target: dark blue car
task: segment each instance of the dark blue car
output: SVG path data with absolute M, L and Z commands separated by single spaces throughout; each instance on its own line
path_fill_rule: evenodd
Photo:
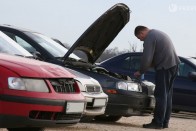
M 174 84 L 173 106 L 173 110 L 176 111 L 187 111 L 196 112 L 196 58 L 192 57 L 187 58 L 183 57 L 179 57 L 181 61 L 179 68 L 178 76 L 177 77 Z M 137 52 L 133 53 L 127 53 L 119 55 L 104 61 L 100 63 L 100 66 L 104 67 L 110 71 L 122 74 L 127 75 L 133 78 L 133 76 L 134 72 L 138 70 L 140 66 L 140 60 L 142 53 L 140 52 Z M 153 69 L 151 69 L 145 73 L 144 78 L 145 79 L 149 81 L 154 82 L 154 79 L 155 73 Z

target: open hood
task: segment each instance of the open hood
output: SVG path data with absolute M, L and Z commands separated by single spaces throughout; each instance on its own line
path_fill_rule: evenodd
M 100 56 L 103 52 L 118 34 L 128 22 L 129 20 L 130 15 L 130 11 L 128 7 L 125 4 L 119 3 L 112 7 L 103 14 L 86 30 L 73 45 L 64 56 L 64 60 L 66 61 L 71 53 L 73 53 L 73 51 L 78 50 L 83 52 L 86 54 L 89 63 L 94 64 L 95 62 Z

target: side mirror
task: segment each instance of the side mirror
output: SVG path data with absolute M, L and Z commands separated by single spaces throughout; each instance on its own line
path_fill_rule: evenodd
M 36 51 L 31 54 L 35 57 L 35 59 L 43 61 L 44 60 L 40 52 Z
M 190 72 L 188 75 L 188 76 L 191 80 L 196 81 L 196 72 Z

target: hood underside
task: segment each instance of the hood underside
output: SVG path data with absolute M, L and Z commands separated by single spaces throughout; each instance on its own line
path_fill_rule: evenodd
M 98 59 L 103 52 L 109 45 L 123 28 L 128 22 L 129 20 L 130 15 L 130 11 L 128 7 L 125 4 L 119 3 L 112 7 L 103 14 L 86 30 L 73 45 L 65 55 L 64 58 L 65 62 L 67 60 L 70 54 L 77 50 L 81 51 L 85 53 L 88 59 L 88 62 L 92 64 Z

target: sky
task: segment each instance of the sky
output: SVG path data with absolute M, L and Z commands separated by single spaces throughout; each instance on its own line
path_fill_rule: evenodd
M 137 51 L 141 50 L 143 42 L 137 39 L 134 35 L 134 30 L 137 25 L 143 25 L 148 27 L 151 29 L 157 29 L 162 31 L 168 34 L 172 40 L 175 48 L 178 55 L 183 56 L 196 56 L 196 46 L 195 41 L 196 35 L 195 31 L 196 31 L 196 0 L 128 0 L 0 0 L 0 24 L 6 24 L 13 25 L 33 30 L 44 34 L 51 37 L 56 38 L 67 44 L 72 45 L 93 22 L 108 9 L 117 3 L 124 3 L 129 7 L 131 11 L 130 16 L 130 20 L 117 36 L 111 43 L 108 48 L 118 47 L 119 50 L 125 50 L 130 49 L 130 44 L 136 45 Z

